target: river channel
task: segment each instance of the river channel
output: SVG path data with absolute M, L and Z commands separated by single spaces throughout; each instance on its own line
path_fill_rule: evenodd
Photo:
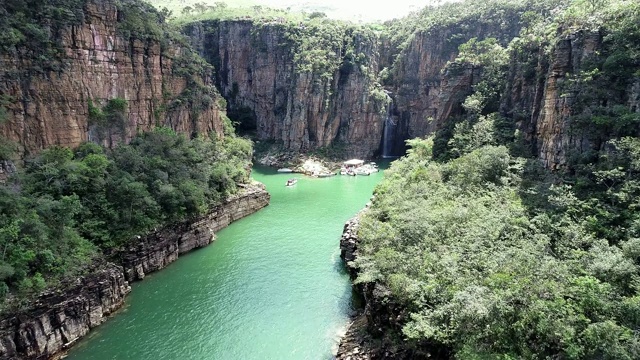
M 343 224 L 367 203 L 375 186 L 382 179 L 382 172 L 366 176 L 337 176 L 321 179 L 300 176 L 296 186 L 285 187 L 286 180 L 293 174 L 278 174 L 273 168 L 254 167 L 253 177 L 266 185 L 271 195 L 270 205 L 256 213 L 238 221 L 218 233 L 216 243 L 186 255 L 162 271 L 149 275 L 144 281 L 135 283 L 124 308 L 75 346 L 69 354 L 70 360 L 91 359 L 217 359 L 225 360 L 276 359 L 328 359 L 348 319 L 351 308 L 351 287 L 339 256 L 339 240 Z

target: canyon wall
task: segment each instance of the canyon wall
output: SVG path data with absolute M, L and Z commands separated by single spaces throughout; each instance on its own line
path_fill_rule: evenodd
M 270 195 L 262 185 L 251 185 L 243 189 L 238 194 L 231 197 L 202 217 L 164 228 L 142 237 L 135 245 L 115 255 L 119 262 L 124 268 L 126 280 L 131 282 L 144 279 L 145 275 L 163 268 L 178 259 L 180 255 L 195 249 L 208 245 L 215 240 L 215 233 L 232 222 L 253 213 L 269 204 Z
M 0 96 L 7 113 L 7 120 L 0 123 L 0 135 L 19 144 L 19 155 L 25 156 L 52 145 L 72 147 L 89 140 L 111 146 L 118 142 L 127 141 L 140 132 L 159 126 L 168 126 L 187 135 L 215 133 L 222 134 L 222 115 L 225 109 L 220 109 L 217 100 L 219 96 L 212 85 L 209 70 L 193 68 L 190 48 L 168 39 L 156 40 L 143 34 L 122 31 L 124 19 L 131 15 L 126 12 L 141 4 L 125 4 L 119 7 L 114 0 L 87 0 L 83 7 L 82 22 L 64 27 L 52 35 L 51 42 L 59 43 L 59 58 L 41 62 L 33 53 L 21 48 L 0 52 Z M 92 124 L 90 120 L 90 102 L 98 109 L 117 98 L 126 100 L 126 110 L 121 124 Z M 162 31 L 167 30 L 156 23 Z
M 611 72 L 607 65 L 615 61 L 615 49 L 604 40 L 604 30 L 587 31 L 589 30 L 569 31 L 558 27 L 558 35 L 550 51 L 545 52 L 545 44 L 526 47 L 520 51 L 513 52 L 505 90 L 501 100 L 500 113 L 514 123 L 530 147 L 531 154 L 535 156 L 548 168 L 553 170 L 566 169 L 572 158 L 589 157 L 605 149 L 607 140 L 624 136 L 640 136 L 640 129 L 634 121 L 624 125 L 623 119 L 633 117 L 633 113 L 640 114 L 637 102 L 640 91 L 637 86 L 640 81 L 640 77 L 628 68 L 627 79 L 622 79 Z M 590 75 L 598 67 L 599 75 Z
M 109 315 L 123 305 L 125 297 L 131 289 L 128 283 L 125 279 L 122 267 L 111 263 L 101 263 L 88 271 L 88 274 L 79 278 L 73 283 L 68 285 L 65 290 L 51 292 L 43 295 L 34 302 L 29 309 L 18 314 L 5 316 L 0 322 L 0 359 L 44 359 L 49 358 L 60 351 L 69 347 L 95 327 L 105 321 Z
M 283 19 L 270 21 L 254 19 L 200 21 L 183 27 L 191 46 L 174 39 L 160 39 L 126 30 L 127 11 L 112 1 L 87 0 L 83 9 L 83 22 L 62 28 L 56 36 L 61 48 L 60 67 L 48 68 L 19 51 L 0 53 L 0 103 L 7 111 L 7 120 L 0 123 L 0 135 L 18 143 L 23 157 L 51 145 L 74 146 L 88 139 L 109 146 L 128 140 L 137 133 L 162 125 L 190 135 L 215 133 L 222 134 L 222 118 L 226 109 L 242 130 L 254 134 L 257 140 L 273 142 L 288 150 L 306 152 L 329 146 L 342 148 L 344 156 L 370 157 L 381 154 L 383 140 L 392 144 L 390 152 L 398 156 L 404 152 L 404 140 L 432 135 L 465 112 L 461 105 L 482 76 L 482 67 L 455 63 L 459 46 L 472 38 L 483 39 L 494 36 L 505 47 L 525 25 L 520 21 L 522 9 L 506 14 L 468 19 L 415 31 L 399 50 L 379 34 L 365 27 L 327 22 L 291 22 Z M 601 149 L 604 140 L 587 136 L 571 124 L 575 109 L 575 97 L 565 86 L 585 62 L 603 51 L 602 32 L 569 32 L 559 30 L 556 42 L 529 49 L 527 55 L 513 54 L 499 106 L 500 115 L 514 122 L 527 145 L 550 168 L 563 168 L 570 153 Z M 114 99 L 126 99 L 126 113 L 122 124 L 96 124 L 91 118 L 91 106 L 99 109 Z M 629 106 L 639 102 L 640 85 L 629 87 Z M 384 64 L 390 73 L 383 88 L 379 76 Z M 213 68 L 200 59 L 193 51 L 200 54 Z M 393 123 L 385 133 L 385 123 Z
M 135 245 L 110 257 L 113 262 L 98 261 L 82 276 L 56 290 L 41 295 L 26 309 L 0 316 L 0 359 L 50 359 L 70 347 L 92 329 L 107 320 L 108 316 L 121 307 L 127 294 L 131 291 L 130 282 L 143 279 L 145 274 L 162 269 L 177 259 L 179 255 L 200 247 L 206 246 L 215 240 L 215 232 L 225 227 L 232 222 L 255 212 L 269 204 L 270 196 L 262 184 L 246 185 L 237 195 L 232 196 L 205 216 L 164 228 L 139 239 Z
M 324 24 L 314 29 L 310 23 L 299 24 L 275 21 L 268 23 L 261 23 L 250 20 L 208 21 L 187 26 L 185 30 L 192 40 L 194 47 L 216 68 L 217 85 L 229 104 L 229 115 L 250 131 L 255 131 L 257 139 L 274 141 L 282 144 L 285 149 L 304 152 L 332 145 L 343 145 L 347 156 L 371 157 L 379 150 L 382 137 L 388 98 L 375 79 L 378 69 L 378 37 L 370 31 L 353 27 Z M 306 49 L 304 41 L 314 44 Z
M 615 49 L 604 41 L 604 30 L 570 30 L 559 26 L 556 36 L 540 43 L 522 41 L 523 45 L 509 48 L 510 59 L 503 86 L 499 90 L 499 104 L 492 105 L 500 116 L 512 124 L 527 150 L 526 155 L 536 156 L 549 169 L 565 169 L 570 158 L 601 151 L 609 139 L 627 135 L 637 136 L 640 132 L 637 125 L 630 124 L 624 129 L 615 129 L 617 125 L 597 124 L 588 119 L 598 115 L 605 115 L 613 120 L 616 106 L 626 107 L 632 112 L 638 113 L 639 78 L 630 71 L 627 75 L 636 78 L 620 89 L 623 82 L 618 76 L 606 74 L 606 65 L 599 65 L 600 72 L 591 79 L 587 73 L 600 64 L 611 61 Z M 504 47 L 518 35 L 519 26 L 515 23 L 502 30 L 479 23 L 464 28 L 459 25 L 417 32 L 400 55 L 393 69 L 394 118 L 397 123 L 395 138 L 402 139 L 432 135 L 456 119 L 466 116 L 462 104 L 466 97 L 472 94 L 475 86 L 482 77 L 483 67 L 467 63 L 453 61 L 459 53 L 458 46 L 472 38 L 483 39 L 494 36 Z

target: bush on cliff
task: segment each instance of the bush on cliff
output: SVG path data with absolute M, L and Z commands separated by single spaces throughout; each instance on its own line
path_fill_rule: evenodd
M 57 147 L 47 149 L 26 163 L 25 168 L 12 183 L 0 187 L 0 295 L 6 295 L 8 290 L 15 290 L 20 296 L 39 290 L 46 285 L 62 277 L 76 273 L 102 250 L 109 251 L 123 245 L 137 235 L 141 235 L 159 226 L 202 214 L 236 191 L 236 184 L 248 181 L 252 145 L 248 141 L 234 136 L 230 127 L 223 139 L 198 138 L 190 140 L 164 127 L 138 136 L 129 143 L 108 151 L 94 143 L 86 143 L 74 150 Z

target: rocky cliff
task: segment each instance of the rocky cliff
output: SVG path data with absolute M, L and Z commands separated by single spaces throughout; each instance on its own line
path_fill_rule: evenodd
M 161 229 L 140 239 L 136 245 L 118 254 L 114 254 L 113 259 L 118 265 L 109 262 L 99 262 L 82 277 L 56 291 L 43 294 L 26 309 L 0 318 L 0 359 L 48 359 L 54 357 L 71 346 L 93 328 L 105 321 L 109 315 L 121 307 L 126 296 L 131 290 L 129 282 L 143 279 L 145 274 L 162 269 L 177 259 L 179 255 L 194 249 L 208 245 L 215 239 L 215 232 L 225 227 L 234 221 L 251 214 L 268 205 L 270 197 L 261 183 L 248 186 L 203 217 Z
M 432 357 L 402 347 L 399 343 L 386 336 L 390 333 L 389 329 L 400 330 L 404 315 L 404 310 L 394 302 L 390 295 L 390 291 L 380 284 L 376 283 L 361 283 L 353 286 L 355 291 L 362 299 L 364 306 L 352 320 L 348 327 L 346 334 L 341 339 L 336 356 L 337 360 L 357 360 L 380 359 L 398 360 L 409 359 L 426 359 Z M 351 279 L 355 280 L 358 274 L 358 268 L 350 263 L 357 258 L 359 241 L 358 230 L 360 217 L 365 209 L 345 224 L 340 241 L 341 257 L 345 263 Z
M 189 25 L 186 29 L 196 48 L 217 70 L 217 84 L 228 102 L 230 116 L 241 123 L 245 130 L 255 131 L 258 139 L 280 142 L 287 149 L 303 152 L 332 145 L 343 144 L 349 156 L 370 157 L 379 151 L 388 100 L 376 80 L 378 69 L 378 38 L 371 30 L 333 23 L 294 23 L 279 21 L 265 23 L 249 20 L 231 21 L 210 21 Z
M 122 267 L 109 263 L 103 263 L 90 270 L 88 275 L 79 278 L 64 291 L 57 291 L 43 295 L 35 302 L 29 310 L 16 315 L 5 317 L 0 323 L 0 359 L 38 359 L 49 358 L 60 351 L 69 347 L 95 327 L 105 321 L 109 314 L 118 309 L 123 304 L 125 296 L 130 292 L 131 288 L 125 279 Z
M 541 160 L 546 167 L 552 169 L 565 169 L 571 158 L 589 157 L 605 149 L 606 140 L 622 136 L 638 136 L 640 130 L 636 121 L 627 119 L 637 119 L 640 112 L 637 105 L 639 77 L 633 74 L 632 67 L 626 69 L 628 77 L 623 79 L 611 70 L 615 65 L 606 65 L 616 62 L 617 52 L 605 39 L 605 29 L 569 31 L 561 26 L 548 54 L 544 49 L 547 44 L 529 46 L 513 52 L 510 71 L 506 83 L 506 90 L 501 100 L 500 113 L 514 122 L 529 144 L 532 154 Z
M 123 267 L 127 281 L 143 280 L 146 274 L 159 270 L 178 259 L 180 255 L 195 249 L 208 245 L 215 240 L 215 232 L 227 226 L 232 222 L 253 213 L 269 204 L 270 196 L 262 185 L 254 185 L 246 187 L 238 194 L 231 197 L 202 217 L 164 228 L 143 237 L 135 245 L 116 255 Z
M 137 2 L 126 2 L 87 0 L 78 17 L 80 21 L 68 24 L 59 29 L 48 29 L 51 38 L 45 43 L 56 43 L 55 55 L 38 55 L 37 50 L 27 50 L 28 45 L 2 49 L 0 53 L 0 97 L 7 112 L 7 120 L 0 124 L 0 135 L 20 144 L 20 154 L 27 155 L 52 145 L 74 147 L 82 142 L 90 140 L 109 145 L 122 141 L 127 141 L 137 133 L 158 126 L 169 126 L 175 130 L 189 135 L 215 133 L 222 134 L 221 110 L 218 106 L 217 93 L 210 85 L 207 67 L 196 67 L 197 61 L 189 48 L 169 38 L 156 15 Z M 92 121 L 90 114 L 91 104 L 98 110 L 112 99 L 125 99 L 126 109 L 121 123 Z M 137 22 L 144 22 L 150 16 L 161 35 L 152 37 L 145 31 L 132 31 L 126 27 L 137 29 Z

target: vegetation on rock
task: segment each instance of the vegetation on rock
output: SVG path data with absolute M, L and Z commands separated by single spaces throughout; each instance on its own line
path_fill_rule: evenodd
M 632 359 L 640 356 L 640 344 L 635 333 L 640 325 L 637 305 L 639 297 L 638 216 L 634 200 L 640 190 L 637 180 L 640 142 L 637 138 L 626 138 L 611 143 L 612 151 L 606 160 L 599 163 L 599 169 L 578 180 L 591 183 L 589 187 L 564 185 L 561 178 L 542 170 L 534 160 L 512 157 L 506 147 L 486 145 L 445 163 L 432 161 L 432 141 L 413 140 L 410 154 L 394 164 L 376 191 L 373 206 L 361 221 L 360 234 L 362 241 L 356 263 L 361 270 L 357 282 L 379 282 L 390 289 L 390 300 L 402 305 L 400 338 L 416 350 L 465 359 L 500 358 L 504 359 L 561 357 L 570 359 L 593 358 Z M 613 188 L 610 176 L 620 179 Z
M 237 190 L 236 184 L 248 182 L 251 154 L 251 143 L 233 135 L 233 126 L 228 122 L 224 138 L 197 138 L 190 140 L 165 127 L 139 135 L 128 144 L 109 150 L 92 143 L 86 143 L 76 149 L 53 147 L 45 150 L 36 157 L 27 161 L 24 170 L 7 184 L 0 187 L 0 289 L 4 298 L 10 290 L 23 297 L 63 278 L 77 273 L 96 256 L 126 245 L 137 236 L 143 235 L 154 228 L 203 214 Z
M 573 1 L 547 14 L 528 14 L 532 22 L 521 30 L 521 36 L 506 42 L 498 38 L 473 39 L 459 45 L 458 57 L 447 65 L 445 77 L 462 68 L 475 68 L 479 76 L 462 104 L 463 111 L 432 138 L 408 141 L 411 148 L 407 156 L 395 162 L 375 192 L 375 200 L 361 221 L 359 253 L 355 263 L 360 272 L 356 282 L 379 284 L 373 300 L 389 308 L 386 339 L 411 350 L 415 357 L 437 357 L 463 359 L 636 359 L 640 357 L 639 327 L 640 265 L 638 250 L 640 231 L 638 209 L 640 159 L 639 112 L 631 96 L 640 70 L 637 33 L 640 29 L 640 5 L 630 1 Z M 585 133 L 594 146 L 571 157 L 564 168 L 554 172 L 544 169 L 518 133 L 516 122 L 523 118 L 503 118 L 499 109 L 507 85 L 510 61 L 524 60 L 518 65 L 525 76 L 535 76 L 539 70 L 529 57 L 532 51 L 544 58 L 552 55 L 569 34 L 586 34 L 602 37 L 602 50 L 578 61 L 579 73 L 566 75 L 568 80 L 560 84 L 563 97 L 572 101 L 569 129 L 577 135 Z M 461 5 L 473 12 L 471 5 Z

